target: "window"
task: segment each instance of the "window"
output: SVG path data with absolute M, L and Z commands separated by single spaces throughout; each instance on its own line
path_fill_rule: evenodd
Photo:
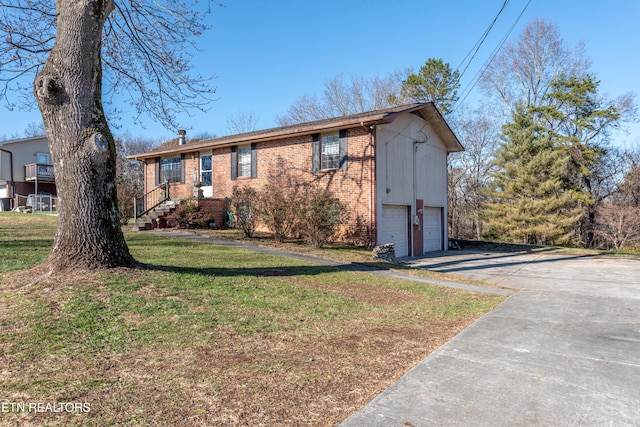
M 337 133 L 330 135 L 322 135 L 320 144 L 321 158 L 321 169 L 335 169 L 339 168 L 340 162 L 340 156 L 339 137 Z
M 36 163 L 46 165 L 51 164 L 50 154 L 48 153 L 36 153 Z
M 161 159 L 160 172 L 160 181 L 162 182 L 166 181 L 171 182 L 181 182 L 181 177 L 182 173 L 181 166 L 181 157 L 177 157 L 173 158 Z
M 238 177 L 251 177 L 251 146 L 246 146 L 244 147 L 238 147 Z
M 201 175 L 200 179 L 202 186 L 212 186 L 212 155 L 203 155 L 200 157 L 201 165 Z
M 255 142 L 254 144 L 237 147 L 231 147 L 231 179 L 234 180 L 239 177 L 253 178 L 257 178 L 257 150 Z
M 347 162 L 348 134 L 346 128 L 335 133 L 317 134 L 312 135 L 312 172 L 316 173 L 321 170 L 333 170 L 337 169 L 342 170 L 347 170 Z

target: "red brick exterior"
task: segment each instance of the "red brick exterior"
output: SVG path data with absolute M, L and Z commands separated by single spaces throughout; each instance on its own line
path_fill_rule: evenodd
M 347 226 L 355 225 L 356 218 L 370 228 L 371 243 L 375 243 L 375 157 L 374 136 L 368 127 L 358 127 L 348 128 L 347 170 L 323 170 L 312 174 L 312 134 L 261 142 L 257 143 L 256 178 L 241 177 L 231 180 L 231 146 L 189 152 L 189 144 L 184 145 L 185 161 L 185 184 L 172 183 L 170 187 L 171 198 L 186 198 L 193 195 L 193 175 L 199 176 L 199 155 L 212 153 L 212 176 L 213 198 L 220 199 L 230 198 L 234 185 L 252 187 L 259 192 L 268 181 L 271 171 L 283 167 L 278 165 L 278 159 L 283 159 L 280 165 L 284 164 L 287 172 L 295 176 L 299 182 L 316 182 L 332 191 L 348 208 L 352 220 Z M 147 191 L 155 187 L 156 177 L 155 158 L 147 158 L 145 166 L 145 187 Z M 164 157 L 177 157 L 176 153 Z

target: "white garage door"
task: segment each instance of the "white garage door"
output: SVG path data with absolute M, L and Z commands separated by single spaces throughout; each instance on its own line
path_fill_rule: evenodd
M 423 215 L 424 235 L 423 244 L 424 252 L 437 251 L 442 250 L 442 222 L 441 215 L 442 209 L 438 207 L 424 207 Z
M 389 205 L 382 205 L 382 216 L 380 236 L 380 240 L 378 244 L 395 243 L 395 253 L 396 257 L 403 257 L 409 255 L 408 248 L 408 225 L 407 206 Z

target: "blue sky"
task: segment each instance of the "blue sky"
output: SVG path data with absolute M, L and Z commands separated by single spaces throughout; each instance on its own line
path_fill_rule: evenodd
M 220 135 L 226 134 L 227 117 L 249 110 L 259 118 L 259 128 L 273 127 L 275 117 L 283 112 L 303 94 L 321 92 L 325 81 L 341 73 L 345 75 L 384 76 L 395 70 L 420 66 L 430 57 L 442 58 L 456 68 L 491 22 L 504 0 L 333 0 L 303 1 L 223 0 L 224 7 L 216 7 L 209 18 L 212 28 L 199 43 L 201 50 L 194 59 L 198 73 L 216 76 L 217 99 L 207 112 L 179 118 L 189 135 L 205 132 Z M 532 0 L 510 37 L 515 39 L 527 24 L 537 17 L 554 23 L 570 47 L 583 40 L 595 74 L 601 81 L 600 90 L 613 98 L 631 91 L 640 97 L 640 53 L 640 3 L 636 0 Z M 478 71 L 516 20 L 529 0 L 511 0 L 461 81 L 460 93 L 466 91 Z M 158 138 L 172 138 L 175 131 L 164 129 L 149 118 L 143 118 L 145 127 L 133 124 L 125 110 L 116 133 L 127 130 L 130 134 Z M 28 113 L 7 111 L 2 105 L 0 112 L 1 133 L 21 132 L 30 122 L 40 121 L 38 110 Z M 640 125 L 633 124 L 629 135 L 615 134 L 615 144 L 640 143 Z M 477 87 L 466 100 L 471 108 L 480 96 Z

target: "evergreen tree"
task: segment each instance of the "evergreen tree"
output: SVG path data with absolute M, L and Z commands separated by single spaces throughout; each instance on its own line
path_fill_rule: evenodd
M 545 104 L 534 109 L 536 114 L 569 158 L 567 166 L 567 185 L 576 187 L 589 194 L 589 201 L 584 206 L 584 214 L 580 221 L 580 238 L 585 245 L 589 247 L 593 244 L 597 208 L 609 194 L 606 180 L 610 178 L 609 168 L 605 166 L 610 150 L 608 138 L 610 129 L 618 127 L 626 114 L 626 110 L 632 109 L 633 101 L 623 98 L 615 102 L 602 99 L 598 96 L 599 81 L 589 74 L 583 77 L 569 76 L 561 76 L 552 83 L 551 90 L 544 98 Z
M 497 171 L 492 174 L 492 179 L 487 195 L 491 201 L 485 204 L 483 213 L 487 221 L 487 236 L 508 241 L 532 244 L 571 244 L 575 239 L 576 224 L 582 215 L 582 205 L 588 197 L 580 190 L 567 186 L 566 173 L 569 157 L 563 149 L 557 145 L 555 137 L 536 121 L 532 111 L 518 106 L 512 117 L 512 122 L 505 125 L 503 129 L 503 141 L 496 153 L 495 164 Z
M 417 74 L 410 74 L 402 83 L 402 94 L 405 98 L 414 102 L 433 102 L 442 114 L 447 114 L 458 99 L 457 90 L 460 85 L 460 75 L 459 71 L 451 69 L 450 65 L 439 58 L 429 58 L 419 70 Z

